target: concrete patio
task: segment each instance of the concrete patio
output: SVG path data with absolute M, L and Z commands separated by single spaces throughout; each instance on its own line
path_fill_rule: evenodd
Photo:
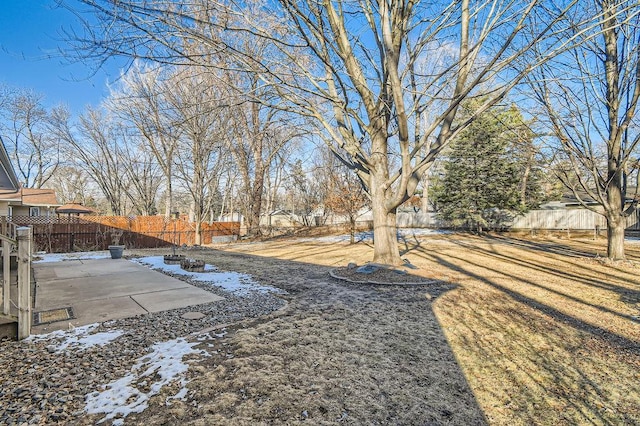
M 187 307 L 222 300 L 222 298 L 185 282 L 124 259 L 92 259 L 88 260 L 68 260 L 57 262 L 33 264 L 34 276 L 36 284 L 34 312 L 50 311 L 55 309 L 71 307 L 76 318 L 32 326 L 32 334 L 36 334 L 69 328 L 69 325 L 80 326 L 110 320 Z

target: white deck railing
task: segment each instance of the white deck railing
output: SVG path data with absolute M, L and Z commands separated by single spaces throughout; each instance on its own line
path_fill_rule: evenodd
M 18 339 L 22 340 L 30 335 L 32 319 L 31 282 L 31 254 L 32 232 L 31 228 L 27 227 L 15 228 L 15 239 L 8 236 L 0 234 L 0 240 L 2 243 L 2 265 L 3 269 L 2 280 L 2 312 L 3 316 L 11 318 L 17 321 L 18 325 Z M 14 252 L 17 257 L 17 294 L 13 301 L 11 296 L 11 257 Z M 12 304 L 14 305 L 16 314 L 12 313 Z

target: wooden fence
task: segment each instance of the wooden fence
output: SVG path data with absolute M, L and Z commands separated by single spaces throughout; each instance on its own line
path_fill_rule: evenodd
M 511 229 L 518 230 L 518 229 L 551 230 L 605 230 L 607 226 L 605 216 L 586 209 L 566 209 L 564 210 L 533 210 L 524 215 L 516 217 L 511 225 Z M 634 210 L 626 219 L 626 230 L 636 230 L 640 229 L 640 225 L 638 222 L 638 210 Z
M 513 230 L 591 230 L 606 229 L 606 219 L 601 215 L 586 209 L 559 209 L 557 210 L 532 210 L 525 214 L 514 218 L 510 223 L 505 223 L 506 227 Z M 420 213 L 402 212 L 397 215 L 397 223 L 399 228 L 451 228 L 450 224 L 438 219 L 436 213 Z M 634 210 L 626 219 L 626 230 L 640 230 L 638 210 Z
M 11 216 L 13 217 L 0 217 L 0 225 L 6 227 L 8 223 L 20 226 L 30 226 L 33 230 L 33 251 L 60 252 L 106 250 L 109 245 L 120 244 L 130 248 L 153 248 L 184 244 L 191 245 L 195 243 L 195 224 L 182 219 L 169 219 L 162 216 L 141 216 L 125 217 L 121 216 L 43 217 Z M 218 237 L 231 237 L 239 235 L 240 222 L 215 222 L 201 224 L 201 242 L 206 245 Z

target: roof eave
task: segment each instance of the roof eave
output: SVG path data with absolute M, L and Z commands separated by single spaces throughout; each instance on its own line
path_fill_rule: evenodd
M 19 181 L 9 157 L 1 137 L 0 138 L 0 164 L 10 181 L 16 191 L 21 187 Z

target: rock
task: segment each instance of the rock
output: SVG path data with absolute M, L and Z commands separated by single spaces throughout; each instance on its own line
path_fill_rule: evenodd
M 412 269 L 418 269 L 418 267 L 410 263 L 411 262 L 407 259 L 403 259 L 404 265 L 406 267 Z
M 181 317 L 181 318 L 191 320 L 195 320 L 200 319 L 205 317 L 205 314 L 204 314 L 200 312 L 185 312 Z
M 375 265 L 368 264 L 357 268 L 356 271 L 357 273 L 366 274 L 371 274 L 375 272 L 380 269 L 380 267 Z

